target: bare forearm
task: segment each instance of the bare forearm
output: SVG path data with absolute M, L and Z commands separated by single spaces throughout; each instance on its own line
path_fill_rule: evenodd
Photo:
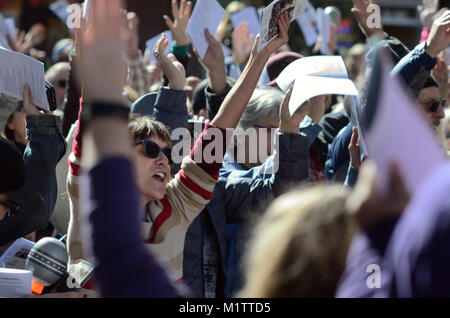
M 243 112 L 249 101 L 258 82 L 265 65 L 268 60 L 270 55 L 264 52 L 260 52 L 255 58 L 251 58 L 240 77 L 225 99 L 218 113 L 211 124 L 223 129 L 236 127 L 240 119 Z
M 226 89 L 227 85 L 227 78 L 225 65 L 221 66 L 216 69 L 208 71 L 208 75 L 209 87 L 212 92 L 216 94 L 220 94 Z

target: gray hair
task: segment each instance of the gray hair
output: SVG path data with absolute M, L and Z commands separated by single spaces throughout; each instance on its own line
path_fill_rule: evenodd
M 251 127 L 253 127 L 256 121 L 269 115 L 278 116 L 281 104 L 283 100 L 284 96 L 283 92 L 277 89 L 271 87 L 267 87 L 262 89 L 256 89 L 253 94 L 251 99 L 244 112 L 238 125 L 238 128 L 242 128 L 244 131 Z

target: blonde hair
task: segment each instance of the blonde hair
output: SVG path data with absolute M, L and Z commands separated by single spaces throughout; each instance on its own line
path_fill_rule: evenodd
M 346 212 L 345 205 L 347 195 L 339 186 L 320 186 L 302 191 L 297 190 L 282 196 L 273 202 L 255 230 L 255 234 L 250 242 L 247 258 L 244 262 L 246 278 L 246 285 L 237 297 L 264 298 L 301 297 L 333 297 L 340 277 L 345 267 L 346 258 L 352 237 L 356 231 L 356 224 Z

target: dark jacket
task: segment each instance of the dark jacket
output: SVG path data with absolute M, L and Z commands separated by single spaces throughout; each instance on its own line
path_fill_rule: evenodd
M 42 209 L 38 213 L 32 214 L 26 211 L 22 210 L 7 217 L 0 222 L 0 246 L 11 242 L 36 230 L 44 229 L 48 223 L 56 203 L 57 192 L 56 173 L 56 165 L 64 155 L 66 150 L 66 144 L 62 134 L 60 117 L 55 116 L 26 116 L 26 124 L 27 140 L 30 141 L 25 149 L 24 155 L 24 159 L 26 167 L 26 179 L 44 199 L 44 204 Z

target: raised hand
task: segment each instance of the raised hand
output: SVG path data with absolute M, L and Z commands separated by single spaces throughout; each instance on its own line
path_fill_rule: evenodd
M 431 28 L 433 21 L 433 15 L 437 13 L 439 6 L 439 0 L 422 0 L 422 4 L 418 5 L 417 9 L 419 13 L 422 26 L 427 28 Z
M 225 59 L 221 44 L 213 37 L 207 29 L 205 31 L 205 36 L 208 42 L 209 46 L 207 51 L 201 63 L 204 65 L 207 70 L 209 81 L 209 87 L 214 93 L 219 94 L 225 89 L 227 84 L 226 79 L 226 72 Z
M 280 122 L 279 127 L 281 132 L 284 133 L 298 134 L 299 130 L 299 126 L 305 117 L 310 111 L 311 107 L 311 103 L 307 102 L 301 107 L 291 116 L 289 110 L 289 104 L 293 89 L 293 86 L 291 86 L 288 91 L 283 100 L 280 109 Z
M 310 111 L 308 115 L 311 119 L 313 123 L 319 124 L 320 120 L 321 120 L 325 113 L 326 107 L 326 101 L 329 95 L 320 95 L 322 96 L 317 96 L 313 97 L 308 101 L 311 105 Z
M 375 25 L 373 26 L 368 24 L 370 16 L 374 13 L 368 8 L 374 4 L 374 0 L 353 0 L 353 7 L 351 10 L 355 16 L 358 22 L 360 28 L 367 38 L 369 38 L 374 35 L 378 33 L 383 33 L 382 25 L 377 26 Z M 381 21 L 381 17 L 379 17 L 379 21 Z
M 353 168 L 357 170 L 359 170 L 361 165 L 361 157 L 359 140 L 358 131 L 357 127 L 353 127 L 352 130 L 352 134 L 350 143 L 348 148 L 350 157 L 350 163 Z
M 445 49 L 450 45 L 450 10 L 446 10 L 444 14 L 434 21 L 430 31 L 430 33 L 426 43 L 426 51 L 432 58 L 436 58 L 439 53 Z
M 288 42 L 289 38 L 288 33 L 290 21 L 289 23 L 289 16 L 287 12 L 285 11 L 280 17 L 278 21 L 278 24 L 279 32 L 278 36 L 266 45 L 259 53 L 263 52 L 265 54 L 269 54 L 269 56 L 273 53 L 274 53 L 280 48 Z M 254 54 L 254 50 L 252 50 L 252 55 Z
M 126 63 L 123 57 L 124 45 L 130 36 L 129 31 L 121 28 L 121 17 L 122 0 L 97 0 L 91 2 L 91 12 L 93 17 L 88 31 L 83 24 L 82 29 L 77 31 L 77 47 L 81 52 L 82 58 L 77 54 L 78 75 L 81 81 L 86 96 L 89 102 L 99 101 L 119 104 L 123 104 L 122 91 L 126 82 L 127 70 Z
M 181 0 L 179 8 L 176 0 L 172 0 L 172 14 L 174 19 L 173 21 L 166 15 L 163 16 L 166 24 L 169 28 L 171 32 L 176 46 L 185 46 L 190 44 L 190 41 L 186 34 L 186 30 L 188 25 L 192 9 L 192 1 Z
M 32 101 L 32 93 L 29 85 L 27 84 L 26 84 L 23 91 L 23 105 L 24 111 L 27 115 L 32 116 L 48 114 L 52 114 L 52 113 L 48 111 L 40 110 Z
M 128 41 L 125 43 L 126 51 L 127 55 L 133 57 L 137 56 L 139 53 L 139 34 L 138 30 L 139 24 L 139 19 L 135 12 L 127 12 L 126 10 L 122 10 L 122 28 L 127 30 L 130 35 L 126 40 Z
M 232 32 L 232 60 L 236 65 L 240 66 L 246 63 L 250 54 L 253 44 L 254 39 L 253 35 L 248 33 L 248 22 L 243 22 Z
M 164 53 L 169 43 L 164 33 L 156 43 L 153 50 L 153 54 L 157 60 L 160 67 L 163 71 L 169 82 L 169 87 L 173 89 L 179 90 L 183 90 L 185 85 L 185 70 L 182 64 L 178 61 L 174 55 L 170 53 L 165 57 Z

